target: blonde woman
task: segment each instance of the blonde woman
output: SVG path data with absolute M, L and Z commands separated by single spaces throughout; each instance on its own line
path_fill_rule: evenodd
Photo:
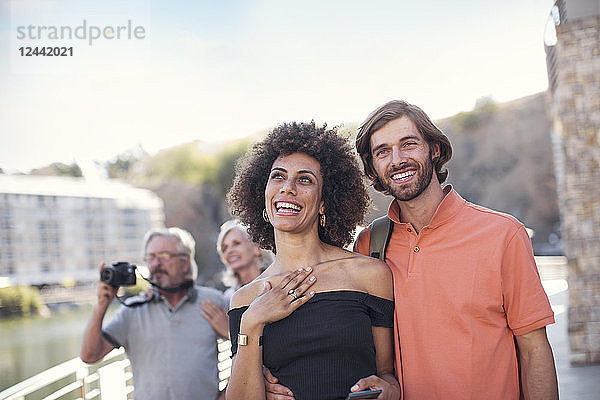
M 259 276 L 273 260 L 272 254 L 268 251 L 261 249 L 257 244 L 253 242 L 248 234 L 247 229 L 240 221 L 235 219 L 228 221 L 221 225 L 216 247 L 221 260 L 227 268 L 223 280 L 230 287 L 224 292 L 225 302 L 228 306 L 233 293 Z M 210 302 L 204 302 L 202 306 L 203 310 L 202 314 L 223 338 L 229 338 L 229 329 L 228 318 L 225 312 Z

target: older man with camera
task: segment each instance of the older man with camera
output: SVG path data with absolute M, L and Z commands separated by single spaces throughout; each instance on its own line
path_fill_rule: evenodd
M 201 314 L 201 302 L 210 301 L 221 308 L 225 308 L 221 292 L 211 288 L 196 286 L 197 266 L 194 260 L 195 241 L 188 232 L 178 228 L 149 230 L 144 239 L 144 258 L 150 271 L 150 281 L 154 289 L 154 296 L 124 303 L 107 324 L 101 326 L 107 309 L 115 296 L 119 285 L 130 284 L 131 268 L 126 264 L 118 263 L 110 267 L 101 266 L 102 279 L 98 287 L 98 301 L 85 332 L 81 352 L 81 359 L 87 363 L 96 363 L 114 348 L 124 347 L 132 365 L 135 399 L 215 399 L 218 393 L 217 351 L 216 344 L 218 336 L 209 323 Z

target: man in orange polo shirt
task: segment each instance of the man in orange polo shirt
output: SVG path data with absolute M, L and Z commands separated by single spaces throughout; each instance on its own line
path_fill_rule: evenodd
M 557 381 L 552 351 L 546 336 L 545 326 L 554 322 L 553 313 L 540 281 L 529 238 L 524 227 L 516 218 L 467 202 L 449 185 L 442 187 L 448 173 L 442 166 L 451 159 L 452 150 L 449 140 L 419 107 L 402 101 L 391 101 L 371 113 L 359 129 L 356 144 L 367 174 L 377 190 L 394 197 L 387 213 L 394 225 L 385 260 L 392 270 L 394 278 L 397 335 L 396 352 L 398 378 L 402 385 L 404 399 L 519 399 L 520 395 L 527 399 L 558 399 Z M 354 248 L 362 254 L 369 254 L 370 225 L 360 233 Z M 378 385 L 377 381 L 364 379 L 359 389 Z

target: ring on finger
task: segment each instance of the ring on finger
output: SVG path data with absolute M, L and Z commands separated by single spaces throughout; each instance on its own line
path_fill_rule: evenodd
M 295 301 L 298 297 L 294 289 L 290 289 L 287 294 L 293 297 Z

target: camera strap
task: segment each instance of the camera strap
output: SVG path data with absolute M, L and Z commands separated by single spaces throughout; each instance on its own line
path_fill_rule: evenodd
M 154 287 L 162 291 L 169 292 L 167 293 L 172 293 L 180 291 L 190 289 L 193 285 L 193 281 L 186 281 L 177 286 L 170 288 L 164 288 L 153 282 L 148 279 L 140 274 L 141 277 L 148 282 Z
M 154 296 L 149 297 L 142 295 L 138 295 L 140 296 L 133 296 L 123 300 L 117 297 L 121 303 L 122 304 L 127 307 L 136 307 L 150 302 L 154 300 Z
M 150 297 L 142 295 L 138 296 L 133 296 L 123 300 L 117 296 L 116 298 L 118 299 L 120 303 L 127 307 L 137 307 L 150 302 L 153 301 L 157 293 Z M 150 281 L 142 276 L 142 278 L 149 282 L 151 285 L 157 289 L 171 293 L 191 288 L 193 285 L 193 281 L 187 281 L 175 287 L 171 288 L 164 288 Z

